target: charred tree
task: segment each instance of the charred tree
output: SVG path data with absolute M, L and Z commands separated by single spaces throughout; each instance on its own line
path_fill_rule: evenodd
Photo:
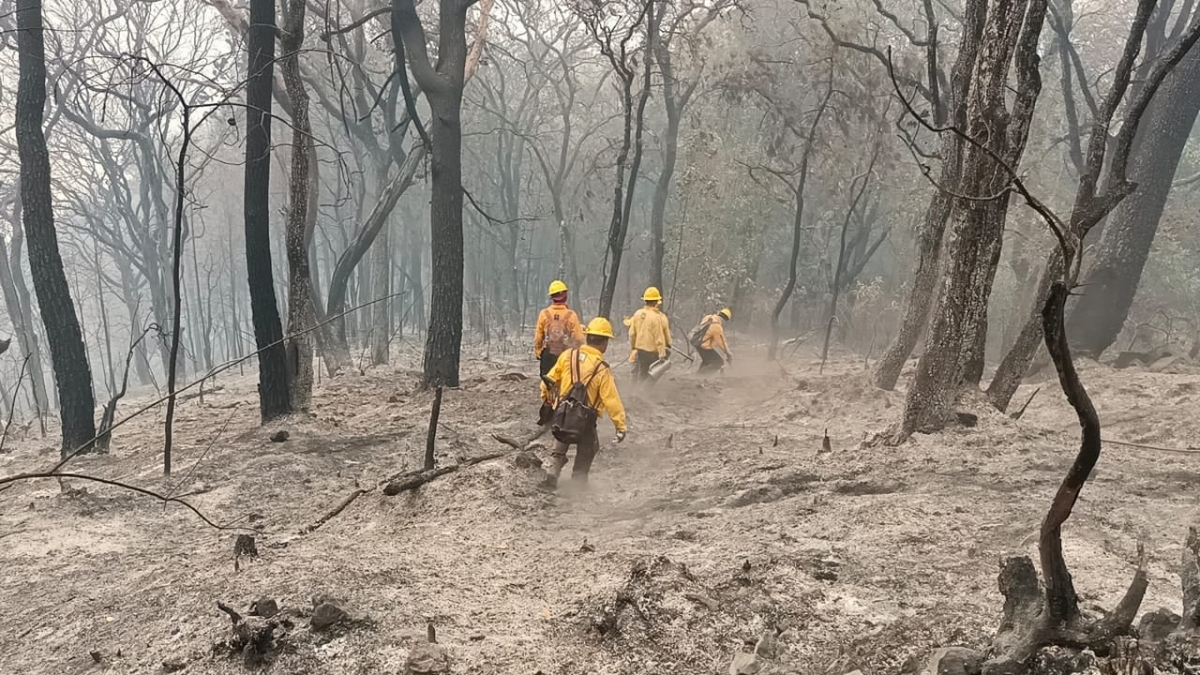
M 416 82 L 426 94 L 432 112 L 431 129 L 428 133 L 418 122 L 418 129 L 431 157 L 432 190 L 431 207 L 431 238 L 432 266 L 430 318 L 424 357 L 423 382 L 426 387 L 458 386 L 462 331 L 463 275 L 464 270 L 461 103 L 469 62 L 477 62 L 492 1 L 485 0 L 476 43 L 469 57 L 466 38 L 466 13 L 476 0 L 444 0 L 439 7 L 438 55 L 436 64 L 430 60 L 425 33 L 412 0 L 392 0 L 392 33 L 399 51 L 405 53 Z M 407 83 L 407 76 L 400 70 L 406 105 L 415 122 L 415 109 Z
M 290 405 L 292 410 L 307 411 L 311 403 L 313 380 L 313 339 L 308 330 L 316 323 L 309 259 L 311 194 L 320 188 L 310 176 L 310 161 L 313 155 L 312 128 L 310 123 L 308 94 L 300 72 L 300 51 L 303 45 L 306 8 L 305 0 L 284 0 L 283 10 L 284 24 L 279 38 L 284 54 L 280 65 L 291 106 L 292 130 L 291 157 L 286 220 L 286 250 L 289 272 L 288 305 L 288 339 L 286 345 Z
M 926 349 L 919 361 L 913 384 L 908 390 L 900 435 L 941 430 L 950 419 L 962 387 L 977 384 L 982 374 L 988 303 L 999 258 L 1013 170 L 1020 162 L 1040 88 L 1038 44 L 1047 9 L 1046 0 L 1034 0 L 994 6 L 984 22 L 967 105 L 962 165 L 951 215 L 951 231 L 937 309 L 930 323 Z M 1017 73 L 1011 111 L 1007 106 L 1010 65 Z
M 1081 266 L 1082 244 L 1088 234 L 1134 187 L 1125 177 L 1127 160 L 1139 122 L 1158 86 L 1200 36 L 1200 22 L 1193 22 L 1178 42 L 1155 63 L 1124 111 L 1127 119 L 1111 142 L 1107 130 L 1113 115 L 1126 94 L 1155 0 L 1139 0 L 1122 56 L 1113 72 L 1113 84 L 1094 122 L 1072 214 L 1068 222 L 1062 221 L 1030 193 L 1014 172 L 1013 187 L 1039 213 L 1057 239 L 1061 277 L 1050 282 L 1040 316 L 1046 346 L 1057 372 L 1060 386 L 1077 416 L 1081 431 L 1080 449 L 1055 495 L 1040 528 L 1038 545 L 1040 569 L 1044 590 L 1039 589 L 1038 575 L 1027 556 L 1008 559 L 999 579 L 1006 599 L 1003 618 L 991 650 L 992 657 L 982 668 L 984 675 L 1006 675 L 1023 671 L 1039 648 L 1052 645 L 1106 653 L 1118 636 L 1128 635 L 1148 585 L 1144 552 L 1139 545 L 1139 565 L 1129 589 L 1114 610 L 1094 621 L 1080 612 L 1079 599 L 1063 553 L 1062 530 L 1102 453 L 1100 418 L 1075 368 L 1066 332 L 1064 311 L 1071 288 L 1076 288 Z M 1111 161 L 1102 185 L 1098 186 L 1106 155 L 1111 147 Z
M 651 204 L 650 223 L 651 248 L 650 255 L 650 284 L 661 289 L 666 286 L 663 271 L 666 248 L 665 214 L 678 159 L 678 143 L 683 115 L 700 82 L 699 76 L 705 65 L 698 39 L 702 31 L 724 11 L 733 4 L 733 0 L 720 0 L 702 8 L 694 2 L 677 3 L 674 18 L 669 21 L 659 16 L 657 24 L 666 26 L 660 30 L 652 54 L 662 77 L 662 101 L 667 123 L 661 135 L 661 170 L 655 182 L 655 190 Z M 682 76 L 672 56 L 677 44 L 680 50 L 688 50 L 690 59 L 697 63 L 696 72 Z M 700 16 L 689 24 L 696 12 Z M 664 4 L 664 15 L 668 5 Z
M 905 300 L 900 329 L 875 369 L 876 386 L 889 390 L 893 389 L 905 364 L 911 355 L 929 322 L 929 313 L 940 276 L 940 264 L 946 227 L 954 202 L 952 192 L 958 183 L 962 157 L 962 140 L 954 135 L 942 134 L 939 139 L 940 168 L 936 187 L 917 232 L 916 271 Z M 988 3 L 980 0 L 967 0 L 962 19 L 963 29 L 956 59 L 947 82 L 941 65 L 939 19 L 935 12 L 933 0 L 923 0 L 921 5 L 927 32 L 922 37 L 898 23 L 895 15 L 882 13 L 881 18 L 897 27 L 912 47 L 924 50 L 926 58 L 924 72 L 918 77 L 898 76 L 906 88 L 916 92 L 930 106 L 929 119 L 938 127 L 950 124 L 966 127 L 966 104 Z M 870 56 L 891 69 L 889 58 L 874 45 L 857 43 L 840 36 L 827 17 L 817 12 L 808 0 L 796 0 L 807 8 L 808 17 L 819 22 L 833 44 Z
M 1126 112 L 1115 143 L 1107 144 L 1111 123 L 1128 89 L 1133 86 L 1134 67 L 1152 8 L 1143 2 L 1131 28 L 1113 85 L 1100 106 L 1093 124 L 1086 154 L 1081 154 L 1083 163 L 1073 208 L 1067 224 L 1071 232 L 1089 232 L 1118 207 L 1140 192 L 1137 182 L 1127 172 L 1139 137 L 1144 118 L 1153 120 L 1158 91 L 1180 68 L 1194 64 L 1192 48 L 1200 33 L 1200 12 L 1196 15 L 1178 40 L 1162 53 L 1142 62 L 1156 64 L 1140 82 Z M 1028 318 L 1013 346 L 1004 357 L 988 389 L 989 401 L 1000 410 L 1005 410 L 1034 357 L 1044 324 L 1036 314 Z M 1048 256 L 1037 290 L 1038 308 L 1047 301 L 1052 283 L 1066 273 L 1077 273 L 1066 268 L 1068 257 L 1060 246 Z M 1074 255 L 1076 244 L 1073 240 L 1067 253 Z M 1089 293 L 1101 291 L 1089 287 Z
M 826 362 L 833 326 L 837 316 L 837 310 L 840 293 L 842 289 L 842 280 L 846 267 L 848 233 L 852 219 L 858 211 L 860 202 L 870 182 L 881 147 L 876 143 L 867 170 L 863 174 L 853 177 L 850 186 L 852 197 L 841 226 L 835 268 L 829 280 L 830 302 L 826 327 L 822 347 L 820 372 L 822 372 Z
M 17 12 L 19 73 L 15 128 L 20 162 L 20 190 L 31 272 L 49 344 L 60 403 L 63 455 L 90 450 L 95 435 L 94 402 L 91 373 L 81 331 L 60 255 L 52 205 L 50 160 L 43 128 L 43 113 L 46 101 L 46 69 L 41 0 L 17 0 Z
M 288 373 L 288 365 L 275 289 L 270 247 L 270 183 L 272 86 L 275 55 L 274 45 L 276 29 L 274 0 L 251 0 L 247 45 L 248 56 L 246 150 L 244 209 L 247 269 L 252 317 L 259 361 L 259 394 L 261 418 L 266 422 L 292 412 Z
M 31 309 L 18 289 L 19 285 L 24 285 L 24 274 L 17 251 L 10 251 L 4 237 L 0 237 L 0 288 L 3 292 L 5 305 L 23 356 L 28 358 L 27 367 L 31 381 L 35 404 L 40 416 L 48 412 L 48 401 L 39 340 L 33 321 Z M 15 239 L 21 227 L 21 209 L 19 197 L 14 202 L 11 222 Z
M 624 26 L 614 25 L 606 21 L 603 2 L 582 13 L 582 17 L 601 53 L 608 61 L 618 80 L 623 118 L 623 130 L 616 158 L 612 213 L 607 238 L 598 316 L 607 317 L 611 315 L 628 228 L 637 171 L 641 156 L 641 139 L 645 107 L 649 94 L 653 46 L 657 25 L 655 17 L 655 3 L 660 0 L 639 0 L 636 14 Z M 644 85 L 639 95 L 636 107 L 633 92 L 637 73 L 630 43 L 644 22 L 646 23 L 644 65 L 645 70 Z M 630 154 L 636 142 L 636 150 L 633 163 Z
M 1104 226 L 1094 261 L 1084 279 L 1084 289 L 1069 315 L 1073 347 L 1082 354 L 1098 357 L 1114 343 L 1123 328 L 1133 303 L 1183 152 L 1200 110 L 1200 50 L 1192 50 L 1167 78 L 1150 107 L 1135 142 L 1128 176 L 1139 188 L 1113 212 L 1111 221 Z M 1177 20 L 1184 21 L 1189 18 L 1186 14 Z
M 772 360 L 776 358 L 780 334 L 780 316 L 790 300 L 798 282 L 798 271 L 797 267 L 801 248 L 806 199 L 806 191 L 812 154 L 821 120 L 827 110 L 834 91 L 833 82 L 833 73 L 831 69 L 826 91 L 802 139 L 801 158 L 794 175 L 794 183 L 790 182 L 782 173 L 772 172 L 788 186 L 794 200 L 792 240 L 788 265 L 788 279 L 770 315 L 771 336 L 768 351 L 768 358 Z

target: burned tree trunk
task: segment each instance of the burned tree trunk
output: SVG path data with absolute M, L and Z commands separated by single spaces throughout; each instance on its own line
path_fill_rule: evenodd
M 439 59 L 457 64 L 444 91 L 435 92 L 426 87 L 433 114 L 431 137 L 431 190 L 431 293 L 429 329 L 424 354 L 423 379 L 426 386 L 458 386 L 463 323 L 464 257 L 461 147 L 462 143 L 460 112 L 462 95 L 462 65 L 466 52 L 466 41 L 462 23 L 455 23 L 452 27 L 442 26 L 442 45 L 449 48 L 439 54 Z
M 376 300 L 388 297 L 391 292 L 392 264 L 391 255 L 391 228 L 385 224 L 375 243 L 372 252 L 372 299 Z M 371 365 L 387 365 L 388 356 L 391 334 L 391 302 L 381 301 L 373 305 L 370 336 Z
M 927 347 L 918 364 L 917 374 L 907 396 L 901 435 L 938 430 L 946 426 L 963 383 L 977 384 L 982 373 L 982 347 L 987 327 L 987 306 L 999 257 L 1013 168 L 1019 165 L 1040 88 L 1037 47 L 1046 11 L 1046 0 L 1034 0 L 996 6 L 985 22 L 968 102 L 964 144 L 959 194 L 951 218 L 952 225 L 943 280 L 939 292 L 939 306 L 930 326 Z M 1006 109 L 1009 66 L 1015 61 L 1017 80 L 1012 112 Z
M 20 162 L 20 189 L 23 217 L 33 281 L 47 335 L 60 401 L 63 455 L 88 450 L 95 435 L 94 404 L 91 373 L 80 327 L 64 271 L 56 234 L 52 204 L 50 163 L 43 127 L 43 112 L 46 100 L 46 74 L 43 32 L 42 5 L 41 0 L 17 0 L 19 74 L 15 130 Z
M 406 104 L 431 157 L 432 188 L 431 209 L 431 236 L 432 268 L 430 318 L 424 355 L 423 382 L 426 387 L 458 386 L 461 349 L 464 257 L 463 230 L 462 150 L 461 105 L 465 79 L 479 59 L 492 1 L 485 0 L 474 48 L 468 53 L 465 28 L 467 11 L 475 0 L 446 0 L 440 4 L 439 45 L 436 65 L 430 60 L 425 32 L 412 0 L 392 0 L 392 33 L 399 52 L 407 55 L 416 82 L 426 93 L 432 112 L 432 131 L 428 134 L 417 120 L 406 75 L 400 75 Z
M 1111 222 L 1106 225 L 1097 248 L 1096 258 L 1084 280 L 1085 289 L 1072 310 L 1069 320 L 1073 343 L 1080 353 L 1098 357 L 1113 344 L 1123 328 L 1136 295 L 1141 276 L 1157 231 L 1180 159 L 1200 110 L 1200 51 L 1192 51 L 1166 80 L 1147 114 L 1147 119 L 1139 135 L 1131 162 L 1129 178 L 1140 187 L 1114 212 Z
M 3 292 L 5 305 L 23 356 L 28 357 L 28 370 L 31 381 L 35 404 L 40 414 L 45 414 L 48 410 L 47 394 L 39 341 L 32 319 L 31 308 L 24 303 L 18 290 L 18 283 L 23 283 L 23 277 L 19 282 L 15 275 L 24 275 L 19 258 L 10 257 L 10 252 L 4 238 L 0 236 L 0 288 Z M 12 224 L 14 233 L 21 227 L 19 198 L 14 205 Z
M 247 267 L 253 324 L 258 351 L 260 412 L 264 422 L 291 413 L 291 398 L 288 383 L 288 366 L 274 284 L 270 246 L 270 168 L 272 90 L 275 34 L 275 0 L 251 0 L 247 46 L 249 63 L 246 91 L 247 109 L 245 187 L 244 206 Z
M 289 396 L 292 410 L 307 411 L 311 403 L 313 380 L 313 337 L 308 330 L 316 323 L 309 260 L 309 233 L 311 193 L 320 187 L 310 178 L 311 140 L 311 127 L 308 108 L 308 95 L 301 77 L 299 58 L 304 39 L 304 24 L 306 9 L 304 0 L 285 0 L 283 10 L 284 22 L 280 40 L 284 53 L 281 68 L 291 107 L 292 126 L 291 163 L 288 191 L 288 209 L 286 223 L 286 253 L 289 267 L 288 324 L 289 337 L 285 347 L 290 387 Z
M 796 286 L 798 278 L 797 266 L 801 245 L 807 181 L 818 128 L 834 92 L 833 81 L 833 73 L 831 69 L 829 76 L 828 86 L 824 96 L 814 115 L 804 140 L 800 165 L 797 172 L 795 185 L 789 185 L 795 201 L 793 220 L 792 242 L 788 268 L 788 279 L 770 315 L 771 336 L 768 349 L 768 359 L 775 360 L 781 335 L 779 319 L 791 298 Z
M 954 205 L 954 198 L 949 191 L 957 188 L 960 179 L 964 141 L 954 133 L 941 134 L 940 145 L 941 168 L 938 182 L 917 235 L 917 268 L 904 308 L 899 331 L 879 362 L 874 373 L 876 387 L 887 390 L 894 389 L 903 368 L 929 323 L 929 314 L 940 275 L 941 256 L 946 225 Z M 964 16 L 964 30 L 957 57 L 951 72 L 950 91 L 945 93 L 947 101 L 934 101 L 934 121 L 940 125 L 949 122 L 961 128 L 967 127 L 967 103 L 986 14 L 986 3 L 975 0 L 967 3 Z
M 1198 13 L 1181 39 L 1154 60 L 1155 67 L 1139 84 L 1136 96 L 1129 106 L 1116 141 L 1110 149 L 1099 140 L 1091 140 L 1083 166 L 1070 219 L 1070 231 L 1079 233 L 1080 240 L 1107 215 L 1135 193 L 1135 183 L 1127 179 L 1126 172 L 1144 116 L 1151 115 L 1157 91 L 1176 72 L 1176 68 L 1189 54 L 1200 32 L 1200 15 Z M 1005 356 L 988 390 L 989 399 L 999 410 L 1006 408 L 1034 356 L 1044 321 L 1035 315 L 1027 320 L 1017 341 Z M 1093 123 L 1091 139 L 1106 139 L 1114 115 L 1128 87 L 1151 7 L 1143 4 L 1135 18 L 1117 73 L 1122 78 L 1115 81 Z M 1037 291 L 1039 302 L 1048 297 L 1050 284 L 1065 273 L 1073 275 L 1077 272 L 1066 265 L 1065 253 L 1079 258 L 1073 249 L 1065 251 L 1061 247 L 1050 254 Z M 1108 174 L 1099 190 L 1100 176 L 1107 164 Z
M 839 243 L 835 269 L 829 281 L 830 296 L 831 296 L 826 328 L 822 345 L 820 373 L 822 372 L 827 359 L 833 324 L 836 319 L 838 303 L 842 286 L 842 277 L 846 268 L 847 237 L 850 224 L 858 210 L 859 204 L 870 181 L 879 154 L 880 146 L 876 143 L 869 165 L 865 173 L 852 179 L 850 189 L 853 196 L 840 229 Z
M 623 133 L 616 160 L 612 216 L 609 227 L 603 270 L 598 316 L 607 317 L 611 315 L 628 229 L 633 196 L 642 155 L 642 136 L 644 125 L 644 114 L 651 84 L 652 55 L 658 31 L 658 24 L 655 15 L 655 0 L 640 0 L 640 12 L 625 29 L 623 39 L 617 40 L 612 29 L 604 25 L 605 18 L 599 11 L 584 13 L 583 18 L 597 43 L 601 52 L 608 60 L 619 80 L 623 115 Z M 633 86 L 636 75 L 634 68 L 635 58 L 626 50 L 631 37 L 644 20 L 646 22 L 644 64 L 644 83 L 635 107 L 633 95 Z M 630 163 L 630 150 L 634 149 L 634 157 Z

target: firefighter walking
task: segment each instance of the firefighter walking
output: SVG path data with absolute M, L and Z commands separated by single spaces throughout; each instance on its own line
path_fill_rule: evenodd
M 661 308 L 662 295 L 657 287 L 648 287 L 643 295 L 644 306 L 635 313 L 628 325 L 631 348 L 630 361 L 633 365 L 633 377 L 636 382 L 648 379 L 650 366 L 660 360 L 666 359 L 672 344 L 669 320 Z
M 702 335 L 697 350 L 701 358 L 701 363 L 698 372 L 703 374 L 721 370 L 727 362 L 732 364 L 732 355 L 727 344 L 724 329 L 724 323 L 732 319 L 732 311 L 728 308 L 724 308 L 715 314 L 704 317 L 701 322 Z
M 568 287 L 560 280 L 554 280 L 547 291 L 552 304 L 540 311 L 535 331 L 534 354 L 540 363 L 540 375 L 545 376 L 555 365 L 559 357 L 564 351 L 584 345 L 584 331 L 578 316 L 568 305 Z
M 548 475 L 542 485 L 546 489 L 557 489 L 559 474 L 567 462 L 567 451 L 572 444 L 576 447 L 571 479 L 581 486 L 586 485 L 591 466 L 599 447 L 597 423 L 603 413 L 611 418 L 616 431 L 615 442 L 623 442 L 626 432 L 626 416 L 611 369 L 603 358 L 613 337 L 613 328 L 607 319 L 598 317 L 587 324 L 585 345 L 564 352 L 542 383 L 543 415 L 551 408 L 551 431 L 555 438 Z

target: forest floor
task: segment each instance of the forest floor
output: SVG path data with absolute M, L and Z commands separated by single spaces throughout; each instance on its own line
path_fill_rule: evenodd
M 633 390 L 626 366 L 616 369 L 631 420 L 628 441 L 612 445 L 610 422 L 600 422 L 603 445 L 588 491 L 550 495 L 535 488 L 539 475 L 504 458 L 463 469 L 396 498 L 382 495 L 378 482 L 420 464 L 432 394 L 417 389 L 416 354 L 409 348 L 394 367 L 326 380 L 315 389 L 313 416 L 259 427 L 253 375 L 223 377 L 220 391 L 181 404 L 176 423 L 175 473 L 164 480 L 161 467 L 162 410 L 145 415 L 116 432 L 111 455 L 77 458 L 70 469 L 182 495 L 212 519 L 256 530 L 258 558 L 233 559 L 234 532 L 210 529 L 185 508 L 81 480 L 21 482 L 0 494 L 0 671 L 7 673 L 239 673 L 244 666 L 212 648 L 230 635 L 230 620 L 215 607 L 218 600 L 244 611 L 257 597 L 275 598 L 294 623 L 271 671 L 288 675 L 398 673 L 431 622 L 457 673 L 521 675 L 725 673 L 733 656 L 771 627 L 780 630 L 775 660 L 784 673 L 911 673 L 937 644 L 985 645 L 1002 608 L 995 578 L 1004 555 L 1035 552 L 1037 527 L 1078 446 L 1077 423 L 1054 381 L 1030 381 L 1016 397 L 1022 403 L 1036 385 L 1044 388 L 1020 422 L 981 409 L 978 427 L 916 438 L 901 447 L 870 447 L 862 442 L 898 420 L 904 393 L 875 390 L 861 359 L 840 358 L 821 373 L 805 350 L 779 367 L 747 356 L 720 378 L 702 379 L 677 367 L 650 391 Z M 1151 586 L 1142 610 L 1180 607 L 1178 564 L 1187 528 L 1200 522 L 1200 456 L 1108 446 L 1065 531 L 1065 553 L 1085 605 L 1114 606 L 1133 575 L 1138 539 L 1146 542 Z M 1081 376 L 1096 400 L 1108 438 L 1180 447 L 1200 444 L 1200 367 L 1157 374 L 1084 362 Z M 504 449 L 490 434 L 522 435 L 536 419 L 536 362 L 515 357 L 466 360 L 462 388 L 446 392 L 438 447 L 439 464 Z M 57 455 L 53 438 L 16 441 L 0 459 L 0 476 L 51 466 Z M 347 610 L 350 620 L 326 632 L 313 631 L 307 617 L 321 596 Z M 358 487 L 370 490 L 318 530 L 300 533 Z M 126 414 L 151 395 L 122 402 Z M 284 443 L 268 439 L 281 428 L 291 435 Z M 826 427 L 833 452 L 819 452 Z

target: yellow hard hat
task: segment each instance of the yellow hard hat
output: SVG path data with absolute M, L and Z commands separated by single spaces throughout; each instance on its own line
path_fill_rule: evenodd
M 552 296 L 561 293 L 566 292 L 569 290 L 566 284 L 560 280 L 555 280 L 549 285 L 548 295 Z
M 647 288 L 642 297 L 643 301 L 662 301 L 662 296 L 658 288 L 652 286 Z
M 727 320 L 732 320 L 732 311 L 728 308 L 723 308 L 717 313 Z
M 608 338 L 613 338 L 614 335 L 612 326 L 608 319 L 602 317 L 598 317 L 593 319 L 589 322 L 585 331 L 586 334 Z

